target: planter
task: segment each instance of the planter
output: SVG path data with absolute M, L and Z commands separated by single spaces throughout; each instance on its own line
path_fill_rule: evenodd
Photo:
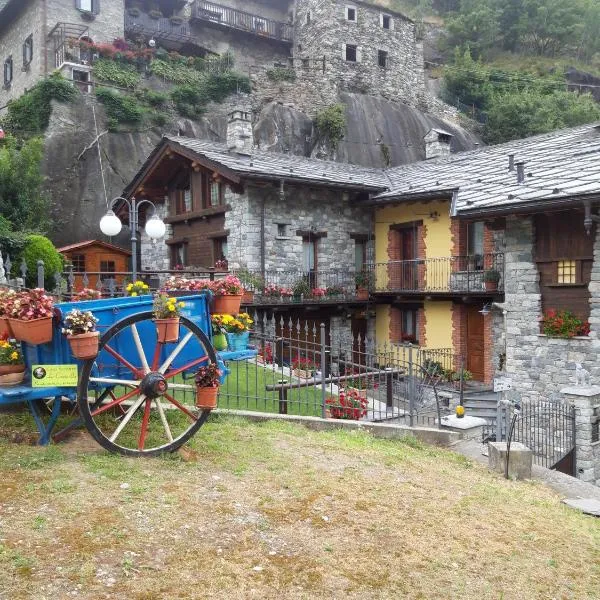
M 242 333 L 227 333 L 227 340 L 230 351 L 241 351 L 246 350 L 248 345 L 249 341 L 250 332 L 246 332 Z
M 10 325 L 8 317 L 0 317 L 0 337 L 9 338 L 13 338 L 13 334 L 12 329 Z
M 205 410 L 211 410 L 217 407 L 217 402 L 219 387 L 196 387 L 196 394 L 195 403 L 196 407 Z
M 160 343 L 173 343 L 178 341 L 179 337 L 179 317 L 172 317 L 174 318 L 160 319 L 154 319 L 156 325 L 158 341 Z
M 302 369 L 293 369 L 292 374 L 298 378 L 309 379 L 313 378 L 313 372 L 311 371 L 306 370 Z
M 53 317 L 42 317 L 44 318 L 34 319 L 29 321 L 25 321 L 16 319 L 9 319 L 10 326 L 14 335 L 15 339 L 34 345 L 38 345 L 52 341 L 53 333 Z
M 359 288 L 361 287 L 357 288 L 356 294 L 357 300 L 362 301 L 368 301 L 369 299 L 369 292 L 367 288 Z
M 66 336 L 69 341 L 72 353 L 77 359 L 85 360 L 94 358 L 98 355 L 99 337 L 99 332 L 95 331 L 82 334 L 72 335 Z
M 227 350 L 228 346 L 227 337 L 223 332 L 219 334 L 213 334 L 213 344 L 214 348 L 218 351 L 222 351 Z
M 24 363 L 19 365 L 0 365 L 0 386 L 16 385 L 22 382 L 24 378 L 25 372 L 25 367 Z
M 484 283 L 486 291 L 497 291 L 498 287 L 498 282 L 492 281 L 484 281 Z
M 228 314 L 233 315 L 238 314 L 241 306 L 242 294 L 238 295 L 215 295 L 213 303 L 213 312 L 219 314 Z
M 326 409 L 325 412 L 325 418 L 332 418 L 332 415 L 330 409 Z
M 245 291 L 242 297 L 241 303 L 244 304 L 252 304 L 254 301 L 254 292 L 252 291 Z

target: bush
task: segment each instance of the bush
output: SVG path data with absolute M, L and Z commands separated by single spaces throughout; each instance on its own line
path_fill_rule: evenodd
M 572 312 L 565 310 L 550 310 L 544 315 L 543 322 L 543 333 L 549 337 L 570 338 L 577 336 L 587 336 L 590 332 L 590 327 L 589 322 L 583 321 L 577 317 Z
M 140 82 L 141 76 L 134 67 L 128 64 L 122 64 L 113 60 L 103 59 L 99 59 L 94 64 L 94 75 L 96 79 L 112 83 L 118 86 L 126 88 L 134 88 Z
M 297 78 L 296 72 L 293 68 L 277 67 L 276 68 L 270 69 L 266 71 L 267 78 L 275 82 L 295 82 Z
M 143 107 L 138 103 L 134 97 L 120 94 L 105 88 L 101 88 L 96 91 L 96 95 L 100 102 L 104 103 L 108 121 L 108 127 L 110 131 L 114 131 L 118 130 L 118 125 L 123 123 L 136 125 L 140 124 L 143 120 L 145 112 Z
M 344 105 L 340 104 L 334 104 L 319 112 L 316 116 L 315 123 L 318 135 L 321 139 L 325 139 L 334 149 L 338 144 L 343 138 L 346 130 L 346 118 Z
M 140 90 L 136 91 L 136 95 L 139 100 L 153 107 L 157 108 L 165 106 L 169 102 L 169 97 L 167 93 L 157 92 L 145 88 Z
M 63 272 L 63 259 L 49 239 L 40 235 L 27 235 L 25 242 L 25 246 L 23 250 L 21 259 L 24 259 L 27 266 L 26 286 L 30 288 L 37 288 L 37 261 L 41 259 L 44 263 L 44 271 L 45 277 L 44 282 L 46 290 L 53 290 L 55 286 L 55 275 Z M 20 267 L 20 259 L 18 264 L 13 265 L 13 273 L 16 275 Z

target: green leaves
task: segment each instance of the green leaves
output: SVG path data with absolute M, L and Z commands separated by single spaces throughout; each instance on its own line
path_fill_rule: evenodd
M 338 143 L 343 139 L 346 131 L 346 119 L 345 108 L 343 104 L 334 104 L 317 113 L 315 123 L 318 134 L 321 139 L 326 139 L 333 148 L 337 147 Z
M 100 81 L 109 82 L 123 88 L 135 88 L 140 81 L 141 76 L 133 66 L 126 63 L 121 63 L 114 60 L 106 59 L 100 59 L 94 62 L 94 67 L 93 72 L 96 79 Z

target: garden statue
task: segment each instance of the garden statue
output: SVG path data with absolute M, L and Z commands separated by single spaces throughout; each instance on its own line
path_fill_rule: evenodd
M 590 372 L 584 369 L 580 363 L 576 363 L 576 386 L 590 386 Z

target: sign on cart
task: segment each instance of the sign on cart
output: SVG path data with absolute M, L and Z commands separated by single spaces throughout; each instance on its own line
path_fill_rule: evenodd
M 33 365 L 31 381 L 33 388 L 58 387 L 77 387 L 78 383 L 78 373 L 76 364 L 68 364 L 66 365 Z
M 496 392 L 510 391 L 512 388 L 512 379 L 503 377 L 501 378 L 495 378 L 493 384 L 493 391 Z

